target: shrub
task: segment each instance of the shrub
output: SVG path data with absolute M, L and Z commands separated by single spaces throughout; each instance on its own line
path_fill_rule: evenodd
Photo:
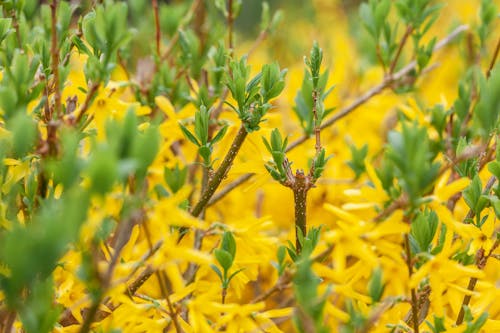
M 368 0 L 356 11 L 342 1 L 306 3 L 300 10 L 287 3 L 282 11 L 262 2 L 258 35 L 253 39 L 237 28 L 252 16 L 256 6 L 237 0 L 159 2 L 131 1 L 72 2 L 0 1 L 0 271 L 0 332 L 7 332 L 278 332 L 494 332 L 500 330 L 498 292 L 500 192 L 500 158 L 498 148 L 500 70 L 496 64 L 500 43 L 495 41 L 497 7 L 492 1 Z

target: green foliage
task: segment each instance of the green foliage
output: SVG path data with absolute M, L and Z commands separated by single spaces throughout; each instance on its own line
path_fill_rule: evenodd
M 444 318 L 440 317 L 434 316 L 434 321 L 433 325 L 430 321 L 426 320 L 426 323 L 432 331 L 432 333 L 439 333 L 447 331 L 444 323 Z
M 368 152 L 368 146 L 369 145 L 365 144 L 363 146 L 358 149 L 356 146 L 352 145 L 350 146 L 350 150 L 352 158 L 351 161 L 347 162 L 348 166 L 354 171 L 355 175 L 355 179 L 357 179 L 366 171 L 365 162 Z
M 466 330 L 465 328 L 464 333 L 478 333 L 480 332 L 482 327 L 486 322 L 488 318 L 488 313 L 482 313 L 474 322 L 474 318 L 471 311 L 469 307 L 465 306 L 465 314 L 464 318 L 467 325 Z
M 479 99 L 473 113 L 474 130 L 476 134 L 486 139 L 494 129 L 498 129 L 499 121 L 499 114 L 498 110 L 500 106 L 500 71 L 498 66 L 495 66 L 491 73 L 491 77 L 487 80 L 483 77 L 480 78 L 479 84 L 480 94 Z
M 437 177 L 440 165 L 434 161 L 435 155 L 431 150 L 430 142 L 426 129 L 415 124 L 403 123 L 402 132 L 391 131 L 388 136 L 388 144 L 387 157 L 394 167 L 394 175 L 397 178 L 402 189 L 408 196 L 410 204 L 414 207 L 419 206 L 419 201 Z
M 288 245 L 286 249 L 289 255 L 293 262 L 296 262 L 302 258 L 310 257 L 312 253 L 315 249 L 320 239 L 321 227 L 318 228 L 314 227 L 307 232 L 307 235 L 304 235 L 300 229 L 301 228 L 297 228 L 297 234 L 299 241 L 300 246 L 301 244 L 301 252 L 299 253 L 294 245 L 288 240 Z
M 439 223 L 438 218 L 435 211 L 426 211 L 418 213 L 416 217 L 412 221 L 411 226 L 410 237 L 410 241 L 413 253 L 430 252 L 433 239 L 436 234 Z
M 226 79 L 226 84 L 237 104 L 236 106 L 226 102 L 238 115 L 248 133 L 259 129 L 259 125 L 264 116 L 271 107 L 270 100 L 278 96 L 284 88 L 284 82 L 286 71 L 279 69 L 279 65 L 275 63 L 264 65 L 260 73 L 249 80 L 250 70 L 245 57 L 237 61 L 233 60 L 230 64 L 230 74 Z
M 485 48 L 485 43 L 487 38 L 491 32 L 492 26 L 493 23 L 498 11 L 496 6 L 494 2 L 486 0 L 481 0 L 481 4 L 479 12 L 480 24 L 477 30 L 480 40 L 480 44 L 482 48 Z
M 486 219 L 481 219 L 481 213 L 485 207 L 489 204 L 488 196 L 483 193 L 481 181 L 477 174 L 472 180 L 468 187 L 463 191 L 463 196 L 465 201 L 471 210 L 475 214 L 476 218 L 475 224 L 480 228 Z
M 287 250 L 286 246 L 281 245 L 283 246 L 278 247 L 277 254 L 277 262 L 273 262 L 273 266 L 276 268 L 278 272 L 278 276 L 282 276 L 285 271 L 285 269 L 289 266 L 287 262 L 286 261 L 286 256 Z
M 407 25 L 412 26 L 416 30 L 420 30 L 419 34 L 421 35 L 425 34 L 437 18 L 438 12 L 442 5 L 440 4 L 432 4 L 432 0 L 397 0 L 395 4 L 401 18 Z
M 51 173 L 56 184 L 62 184 L 65 189 L 77 184 L 80 179 L 80 172 L 82 172 L 84 161 L 81 160 L 78 155 L 78 151 L 81 138 L 81 135 L 67 129 L 61 132 L 62 153 L 59 159 L 54 158 L 48 161 L 48 169 Z
M 286 180 L 287 178 L 286 172 L 284 167 L 284 163 L 286 159 L 286 149 L 288 141 L 288 138 L 282 139 L 281 135 L 278 129 L 274 129 L 271 133 L 270 142 L 268 142 L 263 136 L 263 141 L 267 149 L 271 154 L 273 159 L 272 163 L 265 164 L 266 169 L 273 178 L 278 181 L 282 182 Z
M 301 90 L 297 92 L 295 99 L 295 105 L 294 110 L 300 121 L 302 127 L 306 135 L 310 135 L 313 133 L 315 126 L 320 126 L 323 119 L 334 110 L 333 108 L 327 109 L 324 108 L 324 101 L 333 90 L 334 86 L 326 90 L 326 86 L 330 72 L 326 70 L 322 73 L 320 73 L 321 64 L 323 59 L 323 51 L 315 41 L 310 53 L 310 57 L 304 59 L 307 68 L 302 83 Z M 313 109 L 317 112 L 317 121 L 315 121 Z
M 165 168 L 164 171 L 164 179 L 167 184 L 172 192 L 172 193 L 176 193 L 177 192 L 182 188 L 185 183 L 187 177 L 188 169 L 187 167 L 181 168 L 177 165 L 173 168 Z
M 359 8 L 359 14 L 363 24 L 372 37 L 377 41 L 386 27 L 387 18 L 389 14 L 391 5 L 391 0 L 370 0 L 370 1 L 362 3 Z
M 207 109 L 203 104 L 195 115 L 195 123 L 194 134 L 187 129 L 184 125 L 180 124 L 179 125 L 186 138 L 198 147 L 198 152 L 203 159 L 205 167 L 211 167 L 212 164 L 211 157 L 213 146 L 223 138 L 227 130 L 227 126 L 223 126 L 214 137 L 209 140 L 210 115 L 211 111 Z
M 108 82 L 111 72 L 115 68 L 116 56 L 116 52 L 130 40 L 131 35 L 128 29 L 127 20 L 127 16 L 128 8 L 126 3 L 116 3 L 106 2 L 102 5 L 96 6 L 94 10 L 86 15 L 83 19 L 81 25 L 83 35 L 91 48 L 90 53 L 86 47 L 80 48 L 79 50 L 88 54 L 89 58 L 85 68 L 85 74 L 88 80 L 95 83 L 101 81 Z
M 325 157 L 326 152 L 324 148 L 322 148 L 318 154 L 314 157 L 313 161 L 312 174 L 312 178 L 313 182 L 317 181 L 321 176 L 330 157 Z
M 4 113 L 4 118 L 7 123 L 18 113 L 24 112 L 28 104 L 33 100 L 38 97 L 40 92 L 43 87 L 40 83 L 35 84 L 34 81 L 35 74 L 39 65 L 39 60 L 36 56 L 31 58 L 27 55 L 16 50 L 13 54 L 11 60 L 2 59 L 2 64 L 9 63 L 4 68 L 4 73 L 0 85 L 0 108 Z
M 383 272 L 381 268 L 377 266 L 377 268 L 373 270 L 371 277 L 368 283 L 368 294 L 371 298 L 372 299 L 372 303 L 374 304 L 380 301 L 383 294 L 385 288 L 385 284 L 383 282 Z
M 237 270 L 230 274 L 229 273 L 234 261 L 236 253 L 236 243 L 234 237 L 231 232 L 227 231 L 223 235 L 221 243 L 220 248 L 214 250 L 214 254 L 217 261 L 222 269 L 222 271 L 215 265 L 210 265 L 221 281 L 221 286 L 223 290 L 227 289 L 232 279 L 240 272 L 245 268 Z
M 306 327 L 310 328 L 314 327 L 315 332 L 328 332 L 328 328 L 324 325 L 323 318 L 324 308 L 328 295 L 330 291 L 328 290 L 322 295 L 318 295 L 318 287 L 320 283 L 320 278 L 316 275 L 312 269 L 312 260 L 310 257 L 314 248 L 319 240 L 320 228 L 312 228 L 307 237 L 302 237 L 302 251 L 299 257 L 294 259 L 296 266 L 296 272 L 293 279 L 294 292 L 298 306 L 294 315 L 294 322 L 296 327 L 299 332 L 306 332 Z
M 25 226 L 18 224 L 10 231 L 1 235 L 0 250 L 0 263 L 9 269 L 9 275 L 0 275 L 0 287 L 4 293 L 7 304 L 10 309 L 19 311 L 20 317 L 27 332 L 50 332 L 58 318 L 59 312 L 53 301 L 53 291 L 51 275 L 61 257 L 66 253 L 70 244 L 76 241 L 80 227 L 86 218 L 87 211 L 89 204 L 89 194 L 75 187 L 66 192 L 59 200 L 53 199 L 47 200 L 29 225 Z M 24 291 L 31 290 L 30 294 Z

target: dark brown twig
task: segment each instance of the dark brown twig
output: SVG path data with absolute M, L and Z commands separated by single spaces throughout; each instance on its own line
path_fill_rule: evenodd
M 416 295 L 416 291 L 415 288 L 411 288 L 411 299 L 412 315 L 412 319 L 413 323 L 414 333 L 419 333 L 419 312 L 418 299 Z M 409 278 L 411 279 L 413 272 L 413 263 L 411 255 L 411 251 L 409 238 L 409 234 L 407 232 L 404 237 L 405 239 L 406 262 L 408 268 Z
M 487 78 L 489 78 L 491 74 L 491 72 L 495 65 L 498 55 L 500 51 L 500 38 L 499 38 L 496 45 L 493 57 L 486 73 Z
M 394 71 L 403 49 L 409 37 L 413 31 L 413 26 L 409 25 L 406 30 L 400 42 L 394 58 L 391 63 L 389 71 L 388 75 L 392 75 Z
M 228 39 L 228 47 L 230 51 L 231 55 L 233 52 L 233 46 L 234 48 L 233 41 L 233 27 L 234 25 L 233 0 L 228 0 L 227 11 L 227 19 Z
M 91 83 L 90 87 L 88 91 L 85 99 L 83 104 L 81 105 L 75 124 L 79 123 L 90 106 L 97 92 L 100 85 L 99 83 Z
M 155 26 L 155 30 L 156 34 L 155 33 L 156 41 L 156 49 L 158 56 L 161 56 L 161 30 L 159 16 L 159 11 L 158 0 L 152 0 L 152 7 L 154 15 Z
M 58 0 L 53 0 L 50 5 L 51 11 L 51 57 L 52 61 L 51 63 L 53 78 L 54 103 L 55 113 L 58 119 L 60 119 L 62 115 L 61 95 L 59 79 L 59 52 L 57 38 L 57 12 Z

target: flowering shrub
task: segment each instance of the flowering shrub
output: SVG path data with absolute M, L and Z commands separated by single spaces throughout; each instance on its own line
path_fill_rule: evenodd
M 80 3 L 5 0 L 0 2 L 0 262 L 0 332 L 331 332 L 500 332 L 499 274 L 500 162 L 498 139 L 500 96 L 500 70 L 496 64 L 500 43 L 495 41 L 497 8 L 493 1 L 370 0 L 355 6 L 344 1 L 315 1 L 298 11 L 286 3 L 283 12 L 262 2 L 258 36 L 245 38 L 238 26 L 254 12 L 240 0 L 148 2 L 142 1 Z

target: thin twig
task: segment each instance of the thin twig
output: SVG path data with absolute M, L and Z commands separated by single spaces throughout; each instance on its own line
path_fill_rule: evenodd
M 199 201 L 192 210 L 191 213 L 194 217 L 198 217 L 206 206 L 208 202 L 211 198 L 222 181 L 225 177 L 241 147 L 248 133 L 243 125 L 242 125 L 239 130 L 231 145 L 229 150 L 221 164 L 210 180 L 205 191 L 203 192 L 201 197 Z
M 316 143 L 315 144 L 316 154 L 320 153 L 322 148 L 321 145 L 321 139 L 320 132 L 321 132 L 319 124 L 317 108 L 318 96 L 318 91 L 314 90 L 312 94 L 313 104 L 312 110 L 313 114 L 314 122 L 314 130 Z
M 233 7 L 233 0 L 228 0 L 227 11 L 227 18 L 228 38 L 228 47 L 230 51 L 231 55 L 233 52 L 233 46 L 234 48 L 233 41 L 233 28 L 234 24 Z
M 487 255 L 485 257 L 483 248 L 479 250 L 479 255 L 476 255 L 476 266 L 480 269 L 484 269 L 488 259 L 492 256 L 493 253 L 500 244 L 500 240 L 497 239 Z M 465 316 L 465 307 L 469 305 L 471 299 L 471 295 L 467 293 L 464 297 L 460 311 L 456 321 L 456 325 L 460 325 L 463 321 Z M 467 288 L 469 292 L 473 292 L 475 288 L 478 279 L 474 277 L 471 277 Z
M 59 52 L 57 40 L 57 12 L 58 0 L 53 0 L 50 5 L 51 11 L 51 56 L 52 60 L 51 64 L 53 77 L 54 103 L 55 113 L 58 119 L 60 119 L 62 115 L 61 95 L 59 77 Z
M 306 213 L 307 207 L 307 193 L 310 188 L 308 180 L 308 176 L 304 175 L 305 174 L 298 169 L 294 178 L 294 186 L 292 187 L 294 195 L 295 219 L 296 246 L 297 255 L 301 252 L 302 245 L 300 241 L 299 232 L 301 233 L 304 238 L 307 234 L 307 217 Z
M 12 25 L 16 33 L 16 38 L 18 45 L 19 48 L 22 49 L 22 42 L 21 35 L 19 27 L 19 22 L 17 17 L 16 10 L 14 7 L 11 11 Z
M 154 14 L 155 27 L 156 37 L 156 48 L 158 56 L 161 56 L 161 30 L 160 26 L 159 13 L 158 0 L 152 0 L 152 6 Z
M 83 116 L 87 111 L 91 104 L 97 92 L 100 85 L 99 83 L 92 83 L 89 90 L 88 91 L 85 99 L 84 102 L 80 108 L 78 115 L 76 119 L 75 124 L 78 124 L 81 120 Z
M 92 324 L 93 323 L 101 303 L 103 302 L 105 292 L 110 286 L 114 270 L 123 249 L 127 243 L 134 225 L 144 218 L 142 211 L 138 211 L 131 214 L 131 215 L 127 220 L 120 223 L 117 235 L 114 239 L 114 243 L 115 251 L 108 264 L 107 270 L 103 276 L 98 279 L 101 281 L 99 296 L 94 299 L 89 309 L 79 332 L 82 333 L 88 333 Z
M 406 30 L 400 42 L 395 56 L 390 66 L 389 73 L 387 74 L 391 75 L 394 71 L 403 49 L 409 37 L 413 31 L 413 26 L 409 25 Z
M 487 78 L 489 78 L 494 67 L 499 53 L 500 51 L 500 37 L 497 42 L 493 57 L 491 61 L 486 74 Z
M 254 298 L 250 303 L 256 303 L 264 301 L 276 292 L 280 291 L 287 288 L 289 286 L 293 276 L 290 272 L 286 271 L 279 278 L 277 282 L 269 289 L 263 293 Z
M 415 288 L 411 288 L 411 296 L 412 318 L 414 330 L 414 333 L 419 333 L 419 312 L 418 301 Z M 409 239 L 409 235 L 407 232 L 404 237 L 405 237 L 406 264 L 408 268 L 409 278 L 411 279 L 413 272 L 413 263 L 411 255 L 410 243 Z

